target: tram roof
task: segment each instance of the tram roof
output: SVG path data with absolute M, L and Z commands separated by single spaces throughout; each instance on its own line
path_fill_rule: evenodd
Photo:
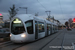
M 34 20 L 43 22 L 46 21 L 46 23 L 50 23 L 54 25 L 56 25 L 56 24 L 49 21 L 41 18 L 33 15 L 31 14 L 18 14 L 13 18 L 19 18 L 23 21 L 31 20 L 35 19 Z
M 48 23 L 52 24 L 53 23 L 47 20 L 46 21 L 45 19 L 46 23 Z
M 18 18 L 19 18 L 24 21 L 29 20 L 33 19 L 38 20 L 44 21 L 44 19 L 42 19 L 31 14 L 21 14 L 14 16 Z M 26 19 L 27 20 L 25 20 L 25 19 Z

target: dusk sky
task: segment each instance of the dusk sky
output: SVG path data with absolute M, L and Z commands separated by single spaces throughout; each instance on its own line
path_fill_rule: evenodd
M 66 23 L 64 22 L 66 21 L 70 18 L 74 18 L 75 16 L 75 0 L 0 0 L 0 13 L 2 13 L 4 18 L 4 20 L 5 20 L 9 19 L 8 15 L 9 16 L 8 10 L 10 10 L 10 6 L 11 8 L 14 3 L 17 9 L 18 8 L 19 9 L 18 14 L 25 14 L 26 13 L 25 9 L 21 9 L 18 7 L 27 7 L 28 9 L 27 10 L 28 14 L 31 14 L 36 15 L 34 14 L 38 12 L 39 17 L 44 18 L 44 19 L 47 18 L 47 15 L 45 11 L 49 11 L 47 10 L 51 11 L 51 14 L 49 15 L 54 16 L 54 18 L 58 20 L 62 23 Z M 64 19 L 66 20 L 63 20 Z

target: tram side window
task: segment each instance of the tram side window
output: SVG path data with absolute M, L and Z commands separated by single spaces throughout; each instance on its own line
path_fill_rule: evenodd
M 49 25 L 50 29 L 48 30 L 51 30 L 51 25 Z
M 56 26 L 54 26 L 54 27 L 56 31 Z
M 48 29 L 48 23 L 47 25 L 47 31 Z
M 55 29 L 55 24 L 54 26 L 54 31 Z
M 39 33 L 42 32 L 44 32 L 44 23 L 39 22 L 38 24 L 39 28 Z
M 25 22 L 28 34 L 33 34 L 33 20 L 28 20 L 30 21 Z
M 54 26 L 55 31 L 56 30 L 56 26 Z
M 55 26 L 55 27 L 57 31 L 57 26 Z
M 49 30 L 50 32 L 51 26 L 50 24 L 49 24 L 47 24 L 47 30 Z
M 54 29 L 54 24 L 53 26 L 53 31 Z
M 55 29 L 56 31 L 56 27 L 55 25 Z
M 56 26 L 57 31 L 58 30 L 58 26 Z
M 57 29 L 58 31 L 58 27 L 57 25 Z

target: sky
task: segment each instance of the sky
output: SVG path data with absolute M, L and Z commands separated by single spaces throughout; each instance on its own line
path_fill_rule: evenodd
M 18 8 L 21 7 L 27 7 L 27 10 L 28 14 L 32 14 L 35 15 L 35 13 L 38 13 L 38 17 L 39 17 L 44 19 L 48 17 L 45 11 L 51 11 L 50 15 L 53 16 L 54 16 L 54 18 L 58 20 L 63 24 L 67 21 L 68 21 L 69 18 L 74 18 L 75 16 L 75 0 L 0 0 L 0 12 L 3 16 L 4 21 L 5 20 L 8 20 L 9 18 L 9 14 L 8 10 L 10 10 L 10 6 L 11 8 L 14 3 L 15 5 L 15 7 L 19 9 L 18 14 L 25 14 L 26 12 L 26 10 L 24 9 Z

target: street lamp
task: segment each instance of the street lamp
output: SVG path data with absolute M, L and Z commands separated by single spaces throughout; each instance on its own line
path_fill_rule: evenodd
M 20 7 L 18 8 L 26 9 L 26 15 L 27 13 L 27 7 Z

